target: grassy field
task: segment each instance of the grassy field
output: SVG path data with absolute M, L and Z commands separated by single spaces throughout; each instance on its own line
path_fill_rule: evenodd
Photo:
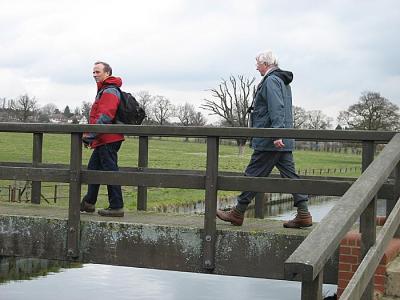
M 149 167 L 154 168 L 205 170 L 206 160 L 206 145 L 202 143 L 196 143 L 192 141 L 186 142 L 177 138 L 149 139 Z M 294 151 L 296 169 L 309 170 L 360 167 L 361 159 L 358 155 L 307 151 Z M 32 134 L 18 133 L 0 133 L 0 162 L 32 162 Z M 148 204 L 149 208 L 161 205 L 195 202 L 204 198 L 204 192 L 197 190 L 163 189 L 151 188 L 148 194 Z M 68 135 L 54 134 L 46 134 L 43 140 L 43 163 L 69 163 L 70 139 Z M 228 171 L 243 172 L 249 160 L 252 150 L 246 146 L 244 156 L 238 156 L 238 150 L 236 146 L 220 145 L 219 171 Z M 123 144 L 119 153 L 119 166 L 137 166 L 138 146 L 138 138 L 129 137 Z M 132 209 L 136 208 L 136 195 L 135 188 L 129 187 L 123 187 L 126 207 Z M 43 183 L 43 194 L 48 198 L 52 198 L 55 184 Z M 67 206 L 67 187 L 60 187 L 58 193 L 65 198 L 57 200 L 57 205 Z M 4 191 L 11 181 L 2 181 L 0 185 L 2 187 L 1 200 L 5 202 L 8 198 Z M 106 190 L 102 187 L 99 206 L 107 206 Z M 86 165 L 92 150 L 83 149 L 83 164 Z M 339 176 L 359 176 L 359 170 L 343 174 L 335 174 Z M 219 196 L 225 196 L 234 195 L 236 192 L 220 192 Z M 87 188 L 83 187 L 82 195 Z

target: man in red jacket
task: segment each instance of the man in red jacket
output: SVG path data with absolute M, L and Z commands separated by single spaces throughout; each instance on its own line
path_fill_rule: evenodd
M 112 69 L 109 64 L 102 62 L 95 62 L 93 70 L 93 76 L 97 84 L 97 94 L 94 102 L 91 108 L 89 120 L 89 124 L 112 124 L 115 117 L 121 96 L 120 93 L 116 87 L 121 87 L 122 83 L 121 78 L 112 76 Z M 89 133 L 83 135 L 83 141 L 86 147 L 94 149 L 88 164 L 88 170 L 114 171 L 118 171 L 118 151 L 124 138 L 123 134 L 105 133 L 96 134 L 94 133 Z M 113 185 L 107 185 L 109 205 L 109 208 L 97 210 L 99 214 L 103 216 L 120 217 L 124 216 L 122 193 L 121 186 Z M 100 185 L 98 184 L 89 184 L 87 193 L 82 200 L 80 210 L 83 212 L 94 212 Z

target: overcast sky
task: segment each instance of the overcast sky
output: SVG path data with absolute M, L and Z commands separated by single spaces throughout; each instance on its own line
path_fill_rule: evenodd
M 400 106 L 400 34 L 400 2 L 396 0 L 358 1 L 220 0 L 155 0 L 151 1 L 57 0 L 0 0 L 0 97 L 15 98 L 25 93 L 37 99 L 40 105 L 54 103 L 62 110 L 67 104 L 72 108 L 81 105 L 82 101 L 92 101 L 97 90 L 91 74 L 93 63 L 98 60 L 109 62 L 113 68 L 114 75 L 122 77 L 124 83 L 123 90 L 135 92 L 146 89 L 150 94 L 167 96 L 174 104 L 192 103 L 199 108 L 205 98 L 211 98 L 208 89 L 216 87 L 223 78 L 240 74 L 261 79 L 255 68 L 255 55 L 270 48 L 278 56 L 281 68 L 294 72 L 293 91 L 293 104 L 309 110 L 320 110 L 335 119 L 339 111 L 356 102 L 363 91 L 375 91 Z

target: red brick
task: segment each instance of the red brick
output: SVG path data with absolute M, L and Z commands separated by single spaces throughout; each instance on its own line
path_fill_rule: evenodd
M 356 247 L 352 247 L 351 250 L 351 255 L 356 255 L 354 256 L 360 257 L 360 252 L 361 254 L 360 248 Z
M 339 289 L 338 287 L 337 292 L 337 298 L 339 299 L 344 290 L 344 289 L 339 288 L 341 289 Z
M 350 280 L 354 274 L 355 273 L 351 272 L 339 271 L 338 277 L 339 279 Z
M 388 263 L 394 259 L 400 252 L 400 239 L 396 238 L 397 239 L 392 239 L 389 244 L 389 245 L 385 251 L 386 261 L 385 263 Z
M 374 289 L 379 292 L 383 294 L 385 293 L 385 287 L 382 285 L 374 285 Z
M 356 231 L 349 231 L 345 236 L 345 237 L 347 240 L 347 245 L 355 245 L 359 244 L 359 241 L 361 237 L 360 233 Z
M 354 274 L 356 272 L 359 266 L 358 264 L 352 264 L 351 266 L 351 270 Z
M 375 275 L 374 278 L 374 283 L 375 287 L 377 285 L 384 285 L 385 283 L 385 276 L 377 275 Z
M 340 243 L 340 245 L 346 245 L 344 246 L 348 245 L 348 240 L 346 237 L 342 239 Z
M 347 263 L 344 263 L 340 262 L 339 265 L 339 271 L 351 271 L 352 265 Z
M 339 255 L 339 262 L 344 263 L 358 264 L 358 258 L 357 256 L 349 255 Z
M 380 275 L 384 276 L 386 273 L 386 265 L 379 265 L 376 270 L 375 273 L 375 275 Z
M 338 288 L 345 289 L 347 286 L 349 281 L 348 280 L 340 279 L 339 277 L 338 282 Z
M 353 247 L 345 246 L 341 246 L 339 252 L 341 254 L 351 254 L 352 248 Z

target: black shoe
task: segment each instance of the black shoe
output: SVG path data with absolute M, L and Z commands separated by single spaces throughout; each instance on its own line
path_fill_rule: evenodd
M 98 214 L 102 216 L 111 217 L 122 217 L 124 216 L 124 212 L 123 208 L 116 209 L 110 208 L 105 208 L 107 209 L 102 209 L 98 210 Z
M 82 212 L 86 212 L 91 213 L 95 212 L 95 205 L 89 203 L 84 200 L 83 199 L 80 205 L 80 211 Z

